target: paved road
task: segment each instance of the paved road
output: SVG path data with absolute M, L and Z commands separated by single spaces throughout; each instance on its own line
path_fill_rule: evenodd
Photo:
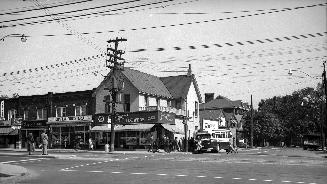
M 0 163 L 22 166 L 32 171 L 33 177 L 28 178 L 18 182 L 19 183 L 120 183 L 182 183 L 253 183 L 257 184 L 264 183 L 287 183 L 324 184 L 327 179 L 327 163 L 325 158 L 309 156 L 305 154 L 288 154 L 279 150 L 261 150 L 259 151 L 244 152 L 234 155 L 228 155 L 223 153 L 217 154 L 200 154 L 196 155 L 188 154 L 115 154 L 117 155 L 93 153 L 63 154 L 57 158 L 48 158 L 11 155 L 0 155 Z

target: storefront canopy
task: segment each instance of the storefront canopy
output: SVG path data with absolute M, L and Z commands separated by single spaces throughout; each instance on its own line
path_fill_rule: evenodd
M 0 135 L 17 135 L 18 134 L 18 130 L 16 129 L 14 129 L 10 127 L 0 127 Z
M 146 131 L 151 129 L 155 124 L 135 124 L 133 125 L 116 125 L 114 129 L 116 131 Z M 104 125 L 102 126 L 95 126 L 90 130 L 94 132 L 99 132 L 103 131 L 110 132 L 111 130 L 110 124 L 109 126 Z
M 184 130 L 180 128 L 175 125 L 167 124 L 162 124 L 163 128 L 164 128 L 169 131 L 175 133 L 180 134 L 184 134 Z

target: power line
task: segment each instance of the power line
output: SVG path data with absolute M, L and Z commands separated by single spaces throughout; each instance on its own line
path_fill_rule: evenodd
M 73 2 L 60 4 L 54 5 L 46 5 L 43 7 L 48 9 L 52 8 L 55 8 L 65 6 L 79 4 L 87 2 L 90 2 L 94 0 L 83 0 L 81 1 Z M 1 13 L 0 14 L 1 15 L 9 15 L 13 14 L 22 13 L 33 11 L 41 10 L 44 8 L 31 8 L 33 9 L 17 10 L 9 12 Z

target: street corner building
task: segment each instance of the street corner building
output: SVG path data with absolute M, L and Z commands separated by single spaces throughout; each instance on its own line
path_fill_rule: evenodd
M 149 144 L 149 136 L 153 136 L 157 139 L 166 138 L 179 140 L 192 138 L 200 128 L 200 121 L 199 106 L 202 102 L 201 94 L 194 75 L 191 71 L 191 65 L 186 75 L 182 75 L 163 77 L 159 77 L 128 68 L 125 68 L 114 73 L 110 72 L 106 78 L 102 81 L 94 81 L 99 83 L 97 88 L 80 91 L 71 92 L 69 91 L 57 93 L 53 91 L 43 95 L 20 96 L 15 98 L 6 99 L 2 99 L 1 122 L 6 122 L 6 124 L 2 123 L 0 138 L 2 147 L 11 147 L 26 148 L 26 137 L 28 133 L 32 133 L 36 142 L 36 146 L 41 145 L 40 136 L 43 130 L 46 130 L 49 137 L 49 148 L 88 148 L 89 141 L 90 137 L 94 143 L 96 149 L 103 149 L 104 145 L 110 142 L 112 111 L 113 113 L 112 93 L 109 91 L 117 88 L 115 109 L 116 111 L 115 132 L 115 148 L 120 149 L 146 149 Z

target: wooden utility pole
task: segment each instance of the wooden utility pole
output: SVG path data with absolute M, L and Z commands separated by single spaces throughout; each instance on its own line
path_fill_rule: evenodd
M 117 84 L 121 81 L 116 81 L 116 70 L 123 70 L 125 61 L 121 56 L 121 55 L 125 53 L 124 51 L 120 50 L 118 50 L 118 46 L 119 42 L 126 41 L 128 40 L 123 38 L 117 38 L 116 36 L 116 39 L 107 41 L 108 43 L 107 52 L 106 67 L 110 68 L 112 71 L 112 86 L 109 90 L 111 97 L 112 110 L 111 117 L 111 127 L 110 152 L 114 152 L 115 133 L 114 128 L 114 127 L 116 123 L 116 112 L 117 94 L 121 89 L 118 88 L 119 84 Z M 114 44 L 114 48 L 110 47 L 113 46 L 110 44 Z
M 252 93 L 251 96 L 251 129 L 250 136 L 251 138 L 250 147 L 253 148 L 253 108 L 252 97 Z

